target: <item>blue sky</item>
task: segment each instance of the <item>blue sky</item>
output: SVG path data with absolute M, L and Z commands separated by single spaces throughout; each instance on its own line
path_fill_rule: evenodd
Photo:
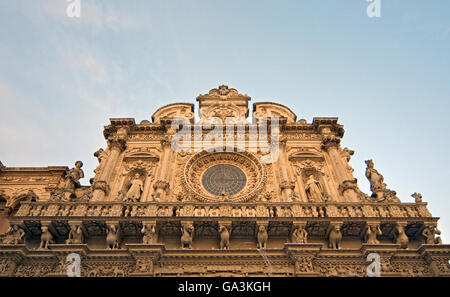
M 81 0 L 81 18 L 69 18 L 66 14 L 67 0 L 0 0 L 0 160 L 7 166 L 25 166 L 72 165 L 77 160 L 84 160 L 85 185 L 97 164 L 93 152 L 106 145 L 101 132 L 111 117 L 135 117 L 137 122 L 149 118 L 157 108 L 165 104 L 182 101 L 194 103 L 196 96 L 224 83 L 250 95 L 254 101 L 275 101 L 290 107 L 298 116 L 310 122 L 314 116 L 338 116 L 346 131 L 342 144 L 356 151 L 351 163 L 362 190 L 369 193 L 369 185 L 364 175 L 364 161 L 373 157 L 376 169 L 382 173 L 389 188 L 396 190 L 400 199 L 405 202 L 412 202 L 411 193 L 421 191 L 433 215 L 441 218 L 439 225 L 445 242 L 450 242 L 450 191 L 449 122 L 446 118 L 450 109 L 450 1 L 382 0 L 381 18 L 369 18 L 365 12 L 369 3 L 364 0 L 221 1 L 215 0 L 153 1 Z

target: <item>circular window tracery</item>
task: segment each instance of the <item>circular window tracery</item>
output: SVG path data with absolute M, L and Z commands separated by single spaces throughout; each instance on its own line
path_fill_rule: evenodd
M 211 194 L 217 196 L 226 196 L 233 195 L 238 193 L 245 187 L 247 180 L 245 173 L 240 169 L 234 165 L 226 164 L 219 164 L 208 168 L 202 176 L 202 183 L 204 188 Z
M 186 161 L 182 174 L 182 183 L 189 196 L 194 200 L 205 202 L 230 201 L 233 202 L 245 202 L 256 199 L 263 189 L 265 185 L 266 178 L 265 169 L 256 156 L 247 152 L 208 152 L 204 151 L 194 155 Z

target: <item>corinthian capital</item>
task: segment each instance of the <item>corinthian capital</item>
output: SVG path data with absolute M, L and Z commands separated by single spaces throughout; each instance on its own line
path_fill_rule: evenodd
M 334 135 L 328 135 L 323 138 L 321 147 L 322 149 L 327 151 L 329 148 L 334 147 L 338 147 L 340 143 L 340 138 Z
M 126 137 L 119 135 L 115 134 L 117 135 L 113 135 L 108 138 L 108 141 L 111 149 L 117 149 L 121 152 L 125 150 L 126 148 Z
M 106 181 L 95 181 L 92 186 L 94 190 L 100 190 L 105 193 L 106 196 L 109 192 L 110 188 Z

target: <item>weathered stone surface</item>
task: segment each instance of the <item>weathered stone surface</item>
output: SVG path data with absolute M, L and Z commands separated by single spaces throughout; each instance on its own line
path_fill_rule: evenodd
M 375 168 L 372 160 L 367 161 L 366 175 L 371 185 L 371 195 L 361 192 L 349 162 L 355 151 L 340 146 L 345 131 L 336 118 L 314 118 L 312 124 L 300 119 L 287 107 L 277 103 L 263 102 L 253 104 L 253 122 L 249 122 L 249 97 L 223 85 L 197 97 L 201 118 L 195 123 L 193 103 L 174 103 L 160 108 L 152 115 L 152 122 L 145 120 L 138 124 L 132 118 L 114 118 L 103 130 L 108 146 L 94 153 L 99 163 L 90 181 L 91 186 L 81 186 L 79 180 L 84 177 L 82 162 L 76 161 L 75 167 L 13 168 L 0 165 L 0 216 L 5 217 L 5 231 L 0 236 L 0 276 L 63 276 L 70 263 L 64 262 L 68 254 L 77 252 L 81 259 L 81 276 L 261 276 L 366 276 L 367 254 L 376 253 L 380 256 L 382 276 L 450 276 L 450 246 L 442 244 L 436 218 L 431 215 L 420 193 L 413 193 L 414 202 L 402 203 L 393 190 L 388 189 L 383 176 Z M 232 125 L 231 137 L 224 131 L 211 135 L 219 120 Z M 183 125 L 192 125 L 182 142 L 178 137 Z M 252 132 L 268 130 L 267 139 Z M 208 140 L 198 145 L 195 139 Z M 222 139 L 224 143 L 216 144 L 216 139 Z

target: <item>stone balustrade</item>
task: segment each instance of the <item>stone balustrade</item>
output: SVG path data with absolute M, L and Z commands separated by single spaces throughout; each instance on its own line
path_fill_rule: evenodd
M 111 202 L 23 202 L 14 217 L 137 217 L 200 217 L 204 218 L 213 217 L 242 218 L 411 218 L 428 218 L 432 217 L 426 206 L 426 203 L 301 203 L 297 202 L 283 203 L 270 203 L 266 202 L 248 203 L 168 203 L 155 202 L 135 203 Z

